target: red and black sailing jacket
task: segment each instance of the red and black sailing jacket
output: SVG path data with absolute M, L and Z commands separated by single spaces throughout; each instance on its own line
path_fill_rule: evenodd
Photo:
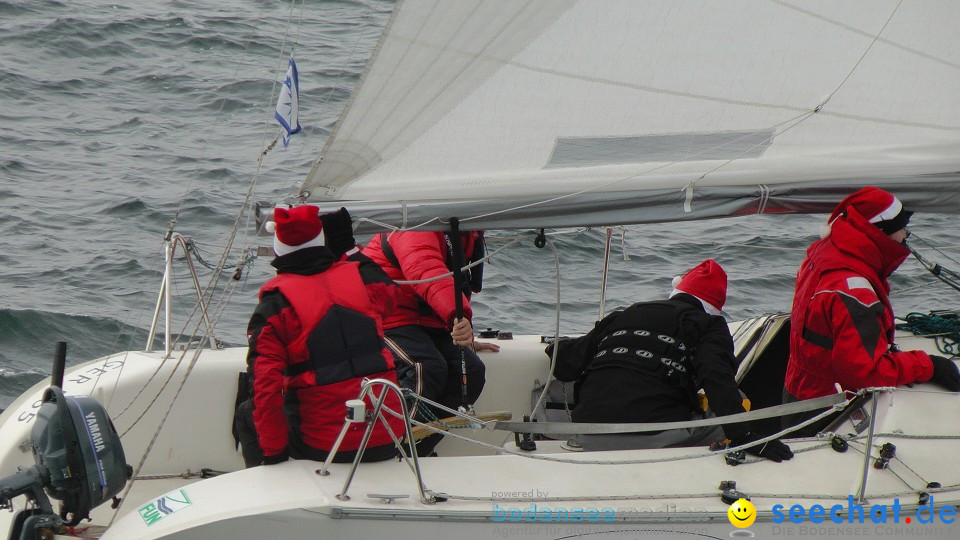
M 437 231 L 406 231 L 389 234 L 375 235 L 363 250 L 363 254 L 375 262 L 395 281 L 418 281 L 446 274 L 453 268 L 451 248 L 445 233 Z M 401 285 L 396 310 L 384 319 L 385 329 L 408 325 L 452 329 L 455 314 L 454 281 L 452 276 L 438 280 L 414 285 Z M 466 261 L 477 260 L 483 256 L 482 233 L 474 231 L 460 234 Z M 472 321 L 472 312 L 469 302 L 469 292 L 479 292 L 481 287 L 480 279 L 482 264 L 472 268 L 472 276 L 467 278 L 469 290 L 462 292 L 464 316 Z
M 393 308 L 395 286 L 371 263 L 382 278 L 369 278 L 361 272 L 361 265 L 355 262 L 332 262 L 332 254 L 323 247 L 306 249 L 278 258 L 280 274 L 261 288 L 260 301 L 248 330 L 250 345 L 248 361 L 253 376 L 254 420 L 264 456 L 283 454 L 288 445 L 288 429 L 293 429 L 307 445 L 326 451 L 330 450 L 344 422 L 345 402 L 358 396 L 363 378 L 381 378 L 396 382 L 393 357 L 383 342 L 382 315 Z M 351 426 L 340 448 L 345 451 L 357 449 L 366 425 L 361 422 Z M 379 422 L 369 442 L 370 447 L 388 444 L 393 440 Z M 403 421 L 386 414 L 394 433 L 401 436 Z M 401 411 L 399 400 L 391 393 L 385 404 L 395 411 Z M 326 255 L 317 259 L 316 252 Z M 374 410 L 368 399 L 368 410 Z M 283 262 L 295 264 L 284 267 Z
M 888 297 L 890 288 L 887 278 L 909 256 L 909 249 L 893 240 L 852 208 L 833 223 L 830 235 L 812 244 L 798 272 L 791 318 L 791 351 L 785 378 L 785 389 L 797 399 L 809 399 L 835 393 L 835 382 L 845 391 L 875 386 L 891 386 L 929 380 L 933 373 L 932 363 L 927 353 L 920 351 L 898 351 L 894 345 L 894 314 Z

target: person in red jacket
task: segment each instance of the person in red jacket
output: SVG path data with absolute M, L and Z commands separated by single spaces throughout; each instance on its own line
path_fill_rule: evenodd
M 384 319 L 385 334 L 423 366 L 423 396 L 453 409 L 474 403 L 482 391 L 485 381 L 485 366 L 475 352 L 483 350 L 498 351 L 498 345 L 474 341 L 471 309 L 469 300 L 471 293 L 480 291 L 482 283 L 481 264 L 464 275 L 465 289 L 456 293 L 453 276 L 410 285 L 401 285 L 396 309 Z M 422 281 L 449 273 L 454 270 L 453 246 L 445 233 L 428 231 L 406 231 L 375 235 L 361 252 L 378 264 L 393 281 Z M 483 258 L 483 233 L 474 231 L 460 234 L 465 261 L 477 261 Z M 442 437 L 432 435 L 417 445 L 420 453 L 429 454 Z M 461 358 L 467 365 L 466 403 L 463 403 Z M 461 294 L 464 316 L 457 318 L 454 294 Z M 441 417 L 447 416 L 439 411 L 433 412 Z
M 960 391 L 960 374 L 954 361 L 920 351 L 900 351 L 894 343 L 894 315 L 889 298 L 890 288 L 888 278 L 911 253 L 905 242 L 908 235 L 906 227 L 913 212 L 905 210 L 897 197 L 871 185 L 853 193 L 838 204 L 828 219 L 829 234 L 812 244 L 798 272 L 791 316 L 790 354 L 785 378 L 784 401 L 788 402 L 825 396 L 836 392 L 835 383 L 846 391 L 876 386 L 890 386 L 930 381 L 952 391 Z M 814 434 L 829 423 L 830 417 L 797 432 L 800 436 Z M 792 425 L 814 414 L 804 413 L 785 418 L 785 425 Z
M 363 378 L 380 378 L 396 382 L 393 356 L 384 344 L 382 318 L 394 309 L 397 286 L 375 265 L 344 261 L 324 245 L 323 226 L 316 206 L 300 206 L 293 209 L 275 209 L 276 236 L 274 241 L 275 261 L 278 275 L 260 289 L 260 299 L 248 326 L 248 370 L 252 378 L 253 396 L 253 418 L 264 464 L 279 463 L 289 458 L 325 460 L 344 422 L 345 402 L 358 396 Z M 398 454 L 392 439 L 378 421 L 363 456 L 364 462 L 388 459 Z M 336 462 L 353 461 L 366 425 L 359 423 L 351 426 L 335 458 Z M 403 421 L 390 415 L 385 415 L 396 436 L 402 437 Z M 390 393 L 385 404 L 397 412 L 401 410 L 399 398 Z

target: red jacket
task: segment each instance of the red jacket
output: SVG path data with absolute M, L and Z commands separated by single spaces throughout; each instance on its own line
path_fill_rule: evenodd
M 929 380 L 934 372 L 928 353 L 920 351 L 897 351 L 894 346 L 894 315 L 888 296 L 890 289 L 887 278 L 909 255 L 909 249 L 891 239 L 852 208 L 848 208 L 847 214 L 834 222 L 829 236 L 812 244 L 798 272 L 791 318 L 790 356 L 785 379 L 785 389 L 797 399 L 808 399 L 835 393 L 834 382 L 846 391 L 875 386 L 891 386 Z
M 428 231 L 408 231 L 374 236 L 362 252 L 375 262 L 395 281 L 417 281 L 445 274 L 450 272 L 449 252 L 444 232 Z M 452 322 L 455 317 L 454 278 L 450 276 L 439 280 L 415 285 L 401 285 L 397 301 L 397 309 L 384 319 L 384 328 L 392 328 L 408 325 L 452 329 Z M 479 232 L 462 233 L 462 245 L 466 255 L 465 260 L 469 261 L 473 252 Z M 468 319 L 473 319 L 468 297 L 462 293 L 464 316 Z M 381 243 L 383 237 L 387 238 L 394 257 L 386 253 Z
M 358 396 L 363 378 L 381 378 L 396 382 L 393 357 L 383 342 L 382 313 L 392 308 L 393 302 L 379 291 L 383 284 L 365 284 L 356 262 L 336 262 L 320 273 L 307 274 L 281 273 L 262 287 L 257 309 L 251 326 L 249 362 L 252 367 L 254 395 L 254 420 L 264 456 L 276 456 L 287 449 L 289 428 L 296 430 L 308 445 L 323 450 L 330 450 L 344 422 L 345 402 Z M 351 426 L 340 448 L 344 450 L 356 450 L 366 426 L 361 422 Z M 369 441 L 370 447 L 388 444 L 393 440 L 379 422 Z M 403 428 L 402 420 L 386 415 L 395 434 L 401 436 Z M 401 411 L 399 400 L 392 393 L 385 404 L 395 411 Z M 285 401 L 288 408 L 295 407 L 298 413 L 288 418 L 284 411 Z M 368 410 L 374 410 L 368 399 Z M 350 328 L 345 334 L 340 328 Z

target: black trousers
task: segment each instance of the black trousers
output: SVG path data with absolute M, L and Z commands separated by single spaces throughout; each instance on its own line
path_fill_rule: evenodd
M 401 347 L 412 359 L 422 364 L 423 389 L 422 396 L 454 409 L 462 405 L 461 374 L 461 358 L 465 361 L 467 377 L 467 402 L 472 405 L 479 397 L 485 384 L 485 366 L 475 352 L 468 347 L 462 347 L 454 344 L 450 335 L 446 330 L 429 328 L 413 325 L 409 325 L 385 330 L 385 334 Z
M 302 441 L 297 433 L 291 433 L 288 445 L 289 454 L 292 459 L 306 459 L 316 461 L 325 461 L 330 452 L 310 446 Z M 368 446 L 362 455 L 361 462 L 372 462 L 390 459 L 399 455 L 397 448 L 392 442 L 381 446 Z M 357 451 L 341 451 L 334 456 L 333 463 L 349 463 L 354 461 Z
M 448 331 L 412 325 L 408 325 L 385 330 L 385 334 L 407 353 L 410 358 L 422 364 L 422 373 L 423 385 L 422 396 L 454 410 L 463 404 L 461 359 L 465 362 L 467 377 L 466 392 L 467 404 L 473 404 L 481 394 L 485 383 L 485 366 L 477 354 L 468 347 L 462 347 L 454 344 Z M 442 438 L 441 433 L 426 437 L 417 444 L 418 455 L 429 455 Z M 422 403 L 416 419 L 428 422 L 434 416 L 441 418 L 448 417 L 448 413 L 430 408 L 430 414 L 425 414 L 424 407 Z
M 250 399 L 239 403 L 234 419 L 236 431 L 240 441 L 241 451 L 247 468 L 260 465 L 263 461 L 263 455 L 257 435 L 253 418 L 253 401 Z M 312 447 L 302 441 L 298 434 L 291 431 L 288 444 L 288 455 L 293 459 L 306 459 L 316 461 L 325 461 L 330 452 Z M 371 462 L 387 460 L 399 455 L 394 443 L 384 445 L 368 447 L 361 458 L 361 462 Z M 357 451 L 338 451 L 332 462 L 337 463 L 349 463 L 355 459 Z

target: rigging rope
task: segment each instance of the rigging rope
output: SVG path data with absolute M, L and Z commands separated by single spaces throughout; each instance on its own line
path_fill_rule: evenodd
M 227 271 L 225 267 L 230 267 L 234 266 L 241 267 L 245 267 L 250 266 L 255 258 L 255 253 L 251 254 L 248 250 L 244 250 L 240 260 L 234 264 L 225 261 L 223 268 L 219 268 L 218 265 L 211 263 L 204 259 L 200 251 L 196 242 L 191 238 L 185 238 L 185 244 L 186 250 L 192 254 L 197 263 L 210 270 L 217 271 Z
M 911 251 L 915 258 L 935 277 L 955 290 L 960 292 L 960 274 L 957 273 L 943 267 L 940 264 L 931 262 L 926 259 L 915 250 L 911 248 Z
M 955 313 L 941 315 L 933 313 L 927 314 L 912 312 L 904 317 L 904 323 L 895 325 L 897 329 L 911 332 L 915 335 L 927 337 L 933 337 L 938 351 L 951 356 L 960 355 L 960 317 Z

